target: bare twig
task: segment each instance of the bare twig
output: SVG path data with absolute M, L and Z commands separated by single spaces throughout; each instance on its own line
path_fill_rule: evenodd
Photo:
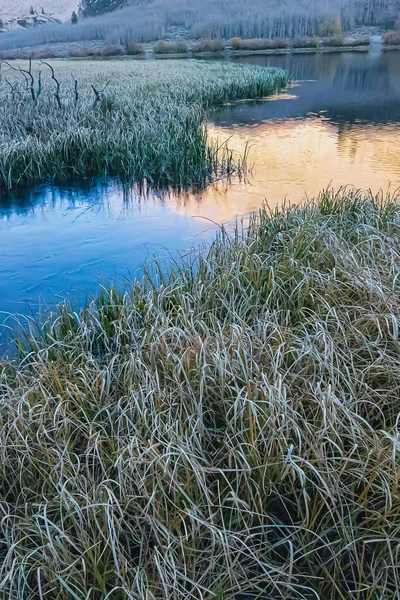
M 17 82 L 13 84 L 5 77 L 5 81 L 8 85 L 10 87 L 12 96 L 13 96 L 14 98 L 15 94 L 20 94 L 20 92 L 17 88 L 18 84 L 18 82 Z
M 42 73 L 40 70 L 38 73 L 38 83 L 37 96 L 36 96 L 38 99 L 42 91 L 42 81 L 41 77 Z
M 26 58 L 29 62 L 29 69 L 27 70 L 20 67 L 15 67 L 8 62 L 9 61 L 4 61 L 4 65 L 5 64 L 12 70 L 20 73 L 24 77 L 26 85 L 26 89 L 30 92 L 32 99 L 35 103 L 36 99 L 36 94 L 34 86 L 35 82 L 34 76 L 32 74 L 32 58 Z
M 107 88 L 109 86 L 109 82 L 107 82 L 107 83 L 103 88 L 102 90 L 97 90 L 92 84 L 91 86 L 95 95 L 95 100 L 93 105 L 93 109 L 100 101 L 104 92 Z
M 77 79 L 71 74 L 71 76 L 74 82 L 74 90 L 75 102 L 75 106 L 78 102 L 79 98 L 78 87 L 78 83 L 79 83 Z
M 60 97 L 60 84 L 59 80 L 55 77 L 54 68 L 47 62 L 43 60 L 39 63 L 48 66 L 51 72 L 51 77 L 54 81 L 56 85 L 56 90 L 54 94 L 55 97 L 58 105 L 61 110 L 62 106 L 62 105 Z

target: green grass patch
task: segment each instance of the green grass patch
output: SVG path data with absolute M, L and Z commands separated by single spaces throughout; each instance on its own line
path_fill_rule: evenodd
M 0 576 L 3 598 L 112 599 L 142 598 L 223 599 L 257 596 L 261 598 L 397 600 L 400 583 L 397 556 L 400 537 L 399 432 L 400 205 L 395 199 L 375 197 L 350 190 L 324 192 L 317 202 L 254 214 L 246 231 L 220 232 L 212 247 L 174 263 L 168 271 L 157 261 L 147 266 L 142 278 L 124 291 L 106 290 L 84 310 L 65 305 L 22 342 L 19 361 L 0 364 L 1 495 Z
M 60 85 L 57 99 L 57 85 L 47 65 L 32 64 L 34 84 L 28 88 L 22 74 L 3 64 L 0 85 L 0 187 L 12 188 L 17 185 L 95 175 L 111 174 L 152 184 L 203 185 L 214 177 L 233 172 L 238 166 L 226 146 L 209 143 L 205 121 L 206 111 L 216 105 L 232 100 L 265 96 L 279 89 L 288 82 L 288 74 L 281 70 L 245 65 L 184 61 L 153 63 L 119 62 L 113 60 L 105 62 L 54 61 L 55 76 Z M 27 62 L 16 62 L 12 66 L 27 69 Z M 41 73 L 41 88 L 39 88 L 39 69 Z

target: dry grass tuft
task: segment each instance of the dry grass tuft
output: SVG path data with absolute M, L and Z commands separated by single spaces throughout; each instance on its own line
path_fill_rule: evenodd
M 167 273 L 158 261 L 144 270 L 143 279 L 124 292 L 105 290 L 89 307 L 79 310 L 65 305 L 25 340 L 18 363 L 3 362 L 0 369 L 1 594 L 14 600 L 48 598 L 60 600 L 260 598 L 398 600 L 400 588 L 398 554 L 400 540 L 399 459 L 400 444 L 399 423 L 400 208 L 396 199 L 376 197 L 349 190 L 324 192 L 317 202 L 270 212 L 265 208 L 252 217 L 247 231 L 221 232 L 211 249 L 175 263 Z

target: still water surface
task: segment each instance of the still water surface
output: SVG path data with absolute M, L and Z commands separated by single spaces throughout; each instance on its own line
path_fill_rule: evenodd
M 145 197 L 134 191 L 124 193 L 118 183 L 57 187 L 42 187 L 10 197 L 0 197 L 0 311 L 26 313 L 29 305 L 36 311 L 38 300 L 49 306 L 69 294 L 81 301 L 101 283 L 133 276 L 141 263 L 154 253 L 165 256 L 211 239 L 215 230 L 210 221 L 225 222 L 256 209 L 265 201 L 273 205 L 281 203 L 286 197 L 295 202 L 314 195 L 327 186 L 348 184 L 376 190 L 400 187 L 400 52 L 376 52 L 367 54 L 302 55 L 277 57 L 249 57 L 237 61 L 265 65 L 280 66 L 290 71 L 296 83 L 286 92 L 262 102 L 241 103 L 219 109 L 211 118 L 211 134 L 221 140 L 230 139 L 229 145 L 241 152 L 249 142 L 251 146 L 250 159 L 254 166 L 250 182 L 219 182 L 201 193 L 176 196 L 161 192 L 151 193 Z

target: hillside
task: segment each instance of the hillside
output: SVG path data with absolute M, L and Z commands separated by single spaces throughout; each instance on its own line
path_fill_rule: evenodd
M 127 0 L 82 0 L 81 5 L 81 9 L 85 16 L 98 16 L 105 13 L 127 6 L 134 3 Z
M 32 17 L 30 14 L 30 7 L 32 6 L 40 19 L 42 16 L 42 7 L 47 18 L 55 18 L 62 21 L 69 19 L 73 11 L 78 11 L 79 0 L 1 0 L 0 5 L 0 17 L 4 23 Z
M 64 21 L 69 19 L 73 11 L 78 12 L 79 5 L 85 16 L 97 16 L 126 6 L 138 4 L 147 4 L 151 0 L 51 0 L 22 0 L 1 0 L 0 11 L 0 17 L 4 22 L 15 21 L 30 15 L 30 9 L 32 5 L 37 14 L 41 16 L 43 7 L 45 15 Z
M 343 32 L 351 32 L 360 26 L 377 27 L 387 30 L 395 28 L 400 22 L 400 0 L 283 0 L 277 5 L 276 0 L 252 0 L 245 4 L 242 0 L 82 0 L 78 25 L 71 26 L 69 19 L 73 10 L 78 10 L 78 0 L 43 0 L 46 18 L 50 19 L 50 15 L 66 22 L 63 26 L 52 26 L 28 27 L 39 23 L 42 18 L 40 8 L 36 22 L 29 13 L 25 23 L 10 27 L 6 25 L 5 29 L 12 30 L 9 34 L 0 36 L 0 50 L 27 48 L 39 45 L 95 42 L 99 44 L 111 44 L 118 45 L 130 40 L 141 43 L 147 43 L 172 37 L 182 37 L 186 39 L 217 38 L 226 40 L 238 36 L 244 38 L 289 38 L 339 35 Z M 0 0 L 3 12 L 7 11 L 15 16 L 18 7 L 29 11 L 29 4 L 32 0 L 10 0 Z

